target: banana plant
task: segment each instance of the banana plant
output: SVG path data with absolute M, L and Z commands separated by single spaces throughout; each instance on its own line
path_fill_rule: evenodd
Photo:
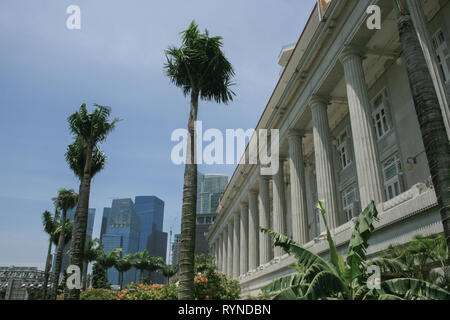
M 395 259 L 381 258 L 367 261 L 366 251 L 369 245 L 368 241 L 374 228 L 374 222 L 378 220 L 378 213 L 375 205 L 372 201 L 367 208 L 360 214 L 356 222 L 349 244 L 346 258 L 338 252 L 327 223 L 323 202 L 319 202 L 318 206 L 325 225 L 329 248 L 330 262 L 303 247 L 291 239 L 285 236 L 268 229 L 260 228 L 262 232 L 266 233 L 275 239 L 275 246 L 281 247 L 289 254 L 295 256 L 297 268 L 303 271 L 299 273 L 280 278 L 261 289 L 265 293 L 274 293 L 274 300 L 327 300 L 331 299 L 348 300 L 370 300 L 377 299 L 382 300 L 405 299 L 450 299 L 450 293 L 430 283 L 416 279 L 406 278 L 396 278 L 384 281 L 380 285 L 379 289 L 369 289 L 368 281 L 371 277 L 370 266 L 377 266 L 381 272 L 393 274 L 404 274 L 405 266 Z

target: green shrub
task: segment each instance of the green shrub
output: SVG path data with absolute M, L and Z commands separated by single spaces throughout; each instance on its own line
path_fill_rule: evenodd
M 234 279 L 228 279 L 224 274 L 215 272 L 208 275 L 206 274 L 200 274 L 195 277 L 194 282 L 194 295 L 196 300 L 235 300 L 240 298 L 240 286 L 238 281 Z
M 98 289 L 90 288 L 86 290 L 81 292 L 80 296 L 80 300 L 113 300 L 117 299 L 117 292 L 107 289 Z
M 174 284 L 164 285 L 166 286 L 158 285 L 147 285 L 142 283 L 140 284 L 129 284 L 126 289 L 119 292 L 115 294 L 115 299 L 118 300 L 178 300 L 178 288 Z

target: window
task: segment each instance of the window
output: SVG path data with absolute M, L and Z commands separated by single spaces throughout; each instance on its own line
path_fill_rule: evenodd
M 353 185 L 342 192 L 342 199 L 343 209 L 345 216 L 345 222 L 350 221 L 353 217 L 355 213 L 353 208 L 353 204 L 356 200 L 357 202 L 356 190 L 356 186 Z
M 386 191 L 387 200 L 390 200 L 399 195 L 400 195 L 401 191 L 400 176 L 402 174 L 401 169 L 401 164 L 399 159 L 397 155 L 395 155 L 383 163 L 383 169 L 384 183 Z
M 205 217 L 198 217 L 197 220 L 197 224 L 204 224 L 205 222 Z
M 441 71 L 443 75 L 445 83 L 450 81 L 450 54 L 443 31 L 439 30 L 432 38 L 433 45 Z
M 375 130 L 378 138 L 379 139 L 385 136 L 390 130 L 390 126 L 388 120 L 386 106 L 385 98 L 387 94 L 385 89 L 383 92 L 377 96 L 374 100 L 373 105 L 373 113 L 372 113 Z
M 348 136 L 347 131 L 344 131 L 337 139 L 338 143 L 338 147 L 337 147 L 341 168 L 341 169 L 345 169 L 347 167 L 351 164 L 351 162 L 349 154 L 349 150 L 347 140 L 348 142 Z

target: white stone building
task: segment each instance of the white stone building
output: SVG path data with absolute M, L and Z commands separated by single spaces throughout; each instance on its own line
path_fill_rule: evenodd
M 376 203 L 381 217 L 370 241 L 368 256 L 372 257 L 390 245 L 406 243 L 416 235 L 427 235 L 443 232 L 435 193 L 431 185 L 430 174 L 402 55 L 392 0 L 321 0 L 314 9 L 296 45 L 283 50 L 279 62 L 283 67 L 283 71 L 256 129 L 280 129 L 280 169 L 275 176 L 261 176 L 259 165 L 239 164 L 223 196 L 221 212 L 207 235 L 212 254 L 216 256 L 219 270 L 240 280 L 243 294 L 257 294 L 260 288 L 275 279 L 293 272 L 289 267 L 296 260 L 273 246 L 273 241 L 259 231 L 258 226 L 268 227 L 291 237 L 305 247 L 325 257 L 328 253 L 328 244 L 322 234 L 324 230 L 315 205 L 319 199 L 325 201 L 329 224 L 340 252 L 345 253 L 355 218 L 373 199 Z M 408 0 L 412 16 L 439 98 L 446 127 L 449 134 L 450 112 L 449 108 L 450 76 L 450 1 L 428 0 Z M 368 30 L 366 22 L 369 15 L 366 11 L 371 4 L 381 7 L 381 29 Z M 248 148 L 244 157 L 248 158 Z

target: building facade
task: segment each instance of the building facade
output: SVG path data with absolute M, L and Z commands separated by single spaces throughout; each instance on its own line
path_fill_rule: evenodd
M 171 261 L 171 265 L 177 265 L 179 264 L 180 254 L 181 238 L 181 234 L 175 234 L 174 239 L 174 240 L 171 245 L 172 245 L 172 251 L 171 256 L 172 254 Z
M 138 216 L 140 220 L 141 225 L 140 232 L 140 238 L 139 251 L 144 251 L 147 247 L 147 241 L 153 230 L 162 232 L 163 228 L 164 212 L 164 201 L 155 196 L 136 196 L 135 199 L 135 211 Z
M 20 287 L 30 289 L 42 288 L 44 283 L 44 274 L 45 272 L 35 267 L 21 267 L 11 266 L 9 267 L 0 267 L 0 290 L 6 289 L 10 284 L 9 284 L 11 280 L 20 280 Z M 50 273 L 49 284 L 54 274 Z
M 168 233 L 157 230 L 154 225 L 154 228 L 152 234 L 148 236 L 147 243 L 147 249 L 150 256 L 158 257 L 162 258 L 165 263 L 166 261 L 167 253 L 167 249 Z M 153 272 L 150 276 L 151 284 L 166 284 L 166 278 L 159 272 Z
M 196 235 L 195 254 L 204 254 L 209 252 L 209 246 L 206 237 L 210 227 L 216 218 L 216 212 L 219 202 L 219 200 L 225 190 L 228 182 L 228 178 L 226 175 L 218 174 L 206 174 L 198 173 L 197 213 L 196 228 Z
M 349 0 L 345 1 L 318 1 L 296 45 L 285 49 L 279 57 L 283 72 L 256 129 L 279 129 L 279 170 L 271 176 L 261 175 L 260 166 L 244 164 L 238 166 L 224 193 L 221 212 L 207 236 L 211 252 L 215 255 L 219 270 L 240 280 L 243 295 L 257 294 L 261 287 L 280 277 L 293 273 L 290 267 L 296 260 L 273 246 L 272 239 L 258 230 L 260 226 L 288 235 L 308 249 L 326 258 L 328 254 L 328 244 L 324 236 L 324 224 L 316 208 L 318 200 L 324 200 L 329 224 L 339 252 L 345 253 L 357 215 L 373 200 L 376 204 L 380 217 L 369 243 L 368 258 L 391 245 L 408 243 L 415 235 L 428 235 L 443 232 L 437 199 L 431 183 L 430 172 L 400 45 L 393 0 Z M 450 63 L 448 47 L 450 43 L 450 1 L 431 0 L 427 1 L 410 0 L 409 9 L 438 95 L 447 132 L 449 136 L 450 111 L 448 105 L 450 84 L 448 75 Z M 370 5 L 378 5 L 381 10 L 382 29 L 368 29 L 366 22 L 368 17 L 367 10 Z M 260 141 L 258 152 L 268 147 L 265 141 Z M 248 159 L 249 151 L 247 147 L 244 159 Z
M 106 233 L 103 235 L 102 242 L 104 249 L 107 254 L 112 250 L 118 248 L 122 248 L 121 256 L 138 252 L 139 248 L 140 232 L 140 222 L 139 218 L 135 212 L 133 200 L 129 199 L 114 199 L 112 205 L 110 215 L 107 222 Z M 137 270 L 133 268 L 123 274 L 123 285 L 125 286 L 131 282 L 136 282 L 137 278 Z M 119 278 L 119 272 L 114 268 L 110 268 L 107 273 L 108 275 L 108 282 L 113 285 L 120 285 Z

